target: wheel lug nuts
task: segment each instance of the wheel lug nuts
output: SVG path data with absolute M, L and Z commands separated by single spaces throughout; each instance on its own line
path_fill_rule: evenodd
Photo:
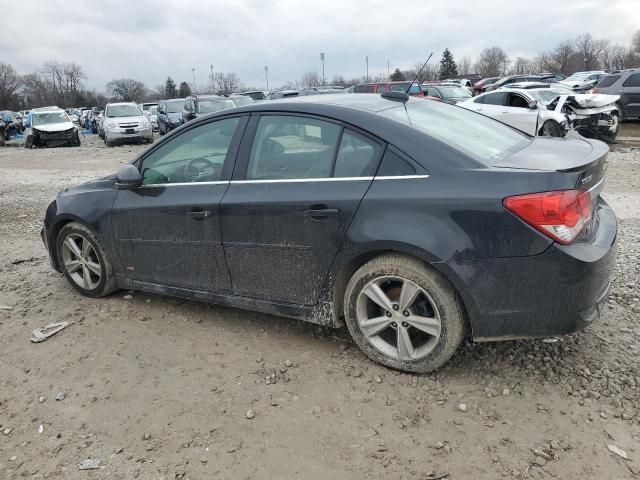
M 392 313 L 388 311 L 387 310 L 386 315 L 387 317 L 391 317 L 392 315 Z
M 396 304 L 394 304 L 393 307 L 393 309 L 397 311 L 398 309 L 399 311 L 399 306 Z
M 391 325 L 394 329 L 395 328 L 397 327 L 397 323 L 396 322 L 392 322 Z
M 410 312 L 406 310 L 403 312 L 403 314 L 406 318 L 407 317 L 410 315 Z
M 402 326 L 405 328 L 408 328 L 409 326 L 410 325 L 406 322 L 402 322 Z

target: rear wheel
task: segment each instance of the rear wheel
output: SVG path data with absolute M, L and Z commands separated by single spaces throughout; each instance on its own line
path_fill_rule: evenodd
M 74 288 L 84 295 L 91 297 L 102 297 L 115 291 L 115 282 L 110 261 L 107 255 L 100 246 L 94 233 L 85 226 L 77 222 L 71 222 L 63 227 L 58 235 L 56 242 L 57 255 L 60 266 L 66 278 Z
M 548 120 L 543 125 L 540 131 L 540 136 L 557 137 L 564 137 L 565 135 L 564 131 L 560 125 L 556 121 Z
M 462 305 L 454 289 L 442 276 L 415 259 L 400 255 L 385 255 L 372 260 L 360 268 L 352 277 L 345 292 L 344 309 L 347 326 L 355 342 L 369 358 L 389 367 L 410 372 L 426 372 L 439 368 L 453 355 L 463 338 L 465 321 Z

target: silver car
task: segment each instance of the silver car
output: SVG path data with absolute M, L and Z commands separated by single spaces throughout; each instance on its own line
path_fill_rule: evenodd
M 104 134 L 104 140 L 107 146 L 112 146 L 117 142 L 142 141 L 153 142 L 153 131 L 150 121 L 137 104 L 133 102 L 123 102 L 119 103 L 108 103 L 104 112 L 102 125 Z

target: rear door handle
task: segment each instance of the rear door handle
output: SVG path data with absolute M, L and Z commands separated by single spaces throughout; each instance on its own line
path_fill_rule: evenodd
M 340 213 L 338 209 L 324 208 L 312 208 L 304 212 L 305 216 L 309 217 L 313 220 L 325 220 L 332 216 L 336 216 Z
M 194 220 L 201 220 L 211 215 L 211 212 L 207 210 L 203 211 L 190 211 L 186 213 L 186 216 Z

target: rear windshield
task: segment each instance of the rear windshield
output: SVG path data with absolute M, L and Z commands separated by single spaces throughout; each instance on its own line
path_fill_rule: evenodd
M 439 90 L 445 98 L 469 98 L 472 96 L 467 89 L 461 87 L 453 86 L 447 86 L 445 87 L 438 87 Z
M 613 75 L 609 76 L 606 76 L 601 79 L 597 85 L 597 87 L 610 87 L 620 79 L 620 75 Z
M 406 104 L 406 109 L 401 106 L 381 111 L 380 114 L 399 122 L 407 124 L 446 144 L 485 165 L 490 166 L 505 158 L 528 145 L 531 140 L 527 135 L 497 121 L 471 111 L 458 107 L 433 101 L 417 101 Z
M 236 107 L 232 100 L 228 99 L 203 99 L 198 101 L 198 113 L 209 113 L 221 111 L 227 109 Z
M 232 100 L 236 106 L 241 106 L 248 105 L 254 103 L 253 99 L 251 97 L 245 96 L 240 96 L 236 97 L 233 97 Z
M 178 100 L 170 100 L 166 102 L 166 105 L 167 113 L 178 113 L 182 112 L 184 106 L 184 102 L 183 98 Z
M 411 83 L 408 82 L 404 83 L 391 84 L 390 87 L 391 91 L 397 91 L 406 92 L 409 87 Z M 417 83 L 413 83 L 408 93 L 413 94 L 422 93 L 421 86 Z

